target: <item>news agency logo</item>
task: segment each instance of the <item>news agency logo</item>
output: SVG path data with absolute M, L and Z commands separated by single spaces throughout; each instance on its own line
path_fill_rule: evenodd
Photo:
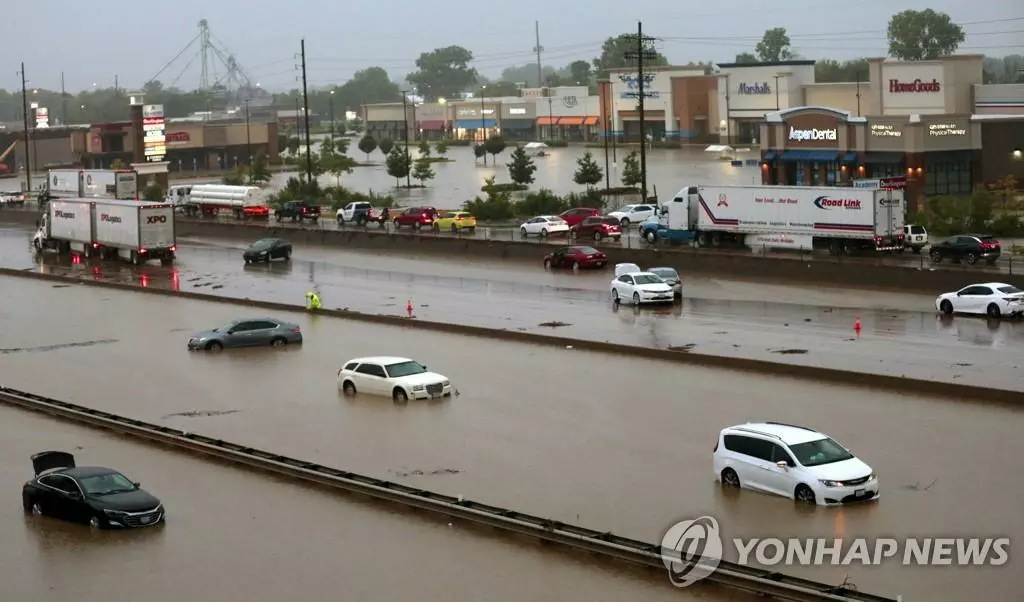
M 671 583 L 676 587 L 685 588 L 713 574 L 720 564 L 723 554 L 723 545 L 717 520 L 709 516 L 702 516 L 692 520 L 681 521 L 671 526 L 663 537 L 661 545 L 662 560 L 668 572 Z

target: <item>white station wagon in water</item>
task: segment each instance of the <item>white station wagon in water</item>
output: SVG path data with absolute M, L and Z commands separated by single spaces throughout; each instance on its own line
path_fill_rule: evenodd
M 1012 317 L 1019 317 L 1024 316 L 1024 290 L 1010 284 L 995 282 L 971 285 L 957 291 L 939 295 L 934 302 L 937 310 L 946 315 L 951 315 L 956 313 L 967 314 L 986 315 L 991 318 Z
M 404 402 L 410 399 L 434 399 L 451 396 L 451 384 L 448 378 L 440 374 L 428 371 L 426 366 L 407 358 L 384 356 L 357 358 L 348 361 L 338 373 L 338 388 L 351 397 L 359 393 L 387 396 L 398 402 Z

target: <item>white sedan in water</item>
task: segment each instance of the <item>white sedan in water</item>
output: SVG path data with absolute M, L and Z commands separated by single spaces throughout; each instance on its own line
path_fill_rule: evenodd
M 526 221 L 521 225 L 520 231 L 523 238 L 533 235 L 542 237 L 546 237 L 552 234 L 566 234 L 570 231 L 570 226 L 565 220 L 558 216 L 538 216 Z
M 443 375 L 428 371 L 426 366 L 408 358 L 383 356 L 350 359 L 339 372 L 337 376 L 339 389 L 348 397 L 360 393 L 390 397 L 397 402 L 404 402 L 410 399 L 435 399 L 451 396 L 452 388 L 449 379 Z
M 1009 284 L 997 282 L 992 282 L 967 286 L 957 291 L 939 295 L 934 302 L 937 310 L 946 315 L 951 315 L 955 313 L 985 315 L 991 318 L 1010 317 L 1019 317 L 1024 315 L 1024 290 Z
M 672 303 L 675 299 L 675 294 L 672 286 L 667 283 L 659 276 L 650 272 L 635 272 L 621 273 L 616 269 L 617 276 L 610 284 L 612 302 L 617 303 L 623 302 L 635 305 L 654 303 Z

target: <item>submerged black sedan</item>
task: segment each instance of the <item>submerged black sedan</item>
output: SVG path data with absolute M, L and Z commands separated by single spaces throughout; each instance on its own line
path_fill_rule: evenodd
M 265 238 L 256 241 L 249 246 L 243 253 L 243 258 L 246 264 L 261 262 L 269 262 L 277 258 L 289 260 L 292 252 L 292 246 L 289 242 L 276 238 Z
M 127 528 L 153 526 L 164 522 L 165 514 L 162 502 L 122 474 L 109 468 L 76 466 L 73 454 L 48 450 L 31 456 L 36 477 L 24 484 L 22 492 L 23 506 L 26 513 L 50 516 L 76 522 L 88 524 L 94 528 Z

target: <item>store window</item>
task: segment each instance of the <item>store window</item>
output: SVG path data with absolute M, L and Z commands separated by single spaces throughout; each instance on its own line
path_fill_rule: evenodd
M 903 161 L 896 163 L 878 163 L 870 164 L 869 170 L 871 178 L 898 177 L 905 175 L 905 166 Z
M 949 195 L 970 194 L 973 189 L 971 166 L 968 159 L 947 159 L 946 160 L 930 161 L 925 164 L 925 184 L 924 189 L 926 195 Z

